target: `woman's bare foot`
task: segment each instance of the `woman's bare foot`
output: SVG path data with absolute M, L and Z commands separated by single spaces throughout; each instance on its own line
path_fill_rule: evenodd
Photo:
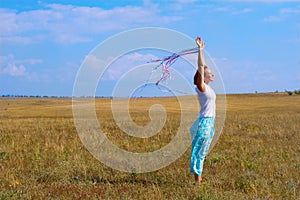
M 201 183 L 202 179 L 202 178 L 201 174 L 199 177 L 197 174 L 194 174 L 196 184 L 197 183 Z

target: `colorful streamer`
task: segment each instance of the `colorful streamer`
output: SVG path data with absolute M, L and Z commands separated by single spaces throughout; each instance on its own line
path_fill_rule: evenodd
M 175 63 L 175 61 L 181 56 L 196 53 L 200 50 L 199 49 L 198 47 L 194 48 L 181 51 L 177 53 L 174 53 L 170 56 L 159 59 L 153 60 L 149 62 L 159 62 L 161 63 L 152 70 L 154 70 L 158 69 L 161 65 L 162 69 L 162 73 L 161 77 L 156 83 L 157 86 L 160 82 L 168 80 L 171 76 L 171 73 L 169 69 L 171 65 Z
M 173 93 L 166 87 L 160 87 L 160 83 L 168 80 L 171 76 L 171 70 L 168 68 L 170 68 L 172 64 L 174 64 L 179 57 L 190 54 L 198 53 L 199 49 L 198 47 L 190 49 L 189 49 L 174 53 L 170 56 L 166 57 L 160 59 L 152 60 L 146 63 L 153 63 L 160 62 L 157 66 L 153 68 L 150 76 L 140 88 L 136 91 L 135 99 L 140 95 L 136 95 L 142 93 L 145 88 L 152 85 L 153 84 L 149 83 L 152 78 L 152 76 L 155 72 L 157 69 L 161 67 L 162 73 L 160 79 L 156 81 L 155 85 L 157 86 L 159 90 L 165 94 L 169 92 Z M 177 92 L 177 93 L 186 94 L 188 93 L 181 91 L 177 90 L 173 90 Z

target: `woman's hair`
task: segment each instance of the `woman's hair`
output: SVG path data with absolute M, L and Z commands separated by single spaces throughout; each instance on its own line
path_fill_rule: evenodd
M 197 70 L 194 76 L 194 85 L 197 85 L 198 75 L 199 75 L 199 71 Z M 204 69 L 204 77 L 206 74 L 206 69 L 208 69 L 208 68 L 205 64 Z

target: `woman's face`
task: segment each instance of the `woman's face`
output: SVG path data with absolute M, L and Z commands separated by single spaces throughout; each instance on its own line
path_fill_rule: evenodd
M 206 83 L 213 81 L 214 81 L 214 74 L 210 71 L 211 70 L 207 68 L 205 71 L 205 77 L 204 78 Z

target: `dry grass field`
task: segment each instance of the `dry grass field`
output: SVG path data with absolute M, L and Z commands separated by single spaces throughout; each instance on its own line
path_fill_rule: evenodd
M 74 123 L 72 112 L 72 99 L 52 98 L 0 98 L 0 199 L 173 199 L 265 199 L 300 199 L 300 95 L 278 94 L 256 94 L 228 95 L 226 119 L 223 132 L 215 146 L 207 157 L 204 168 L 204 182 L 199 185 L 193 185 L 193 177 L 189 172 L 189 164 L 190 148 L 177 160 L 168 166 L 157 171 L 141 174 L 121 172 L 107 167 L 92 156 L 86 149 L 79 139 Z M 146 98 L 138 100 L 143 106 L 158 102 L 166 107 L 168 115 L 165 126 L 159 134 L 150 138 L 143 139 L 130 137 L 120 131 L 114 121 L 110 108 L 110 99 L 96 99 L 96 106 L 97 116 L 102 119 L 101 128 L 112 142 L 118 146 L 129 151 L 144 152 L 152 151 L 160 148 L 168 143 L 176 133 L 180 119 L 180 112 L 179 105 L 175 98 L 167 98 L 155 99 Z M 132 118 L 138 125 L 145 125 L 150 121 L 146 109 L 138 113 L 132 112 Z

